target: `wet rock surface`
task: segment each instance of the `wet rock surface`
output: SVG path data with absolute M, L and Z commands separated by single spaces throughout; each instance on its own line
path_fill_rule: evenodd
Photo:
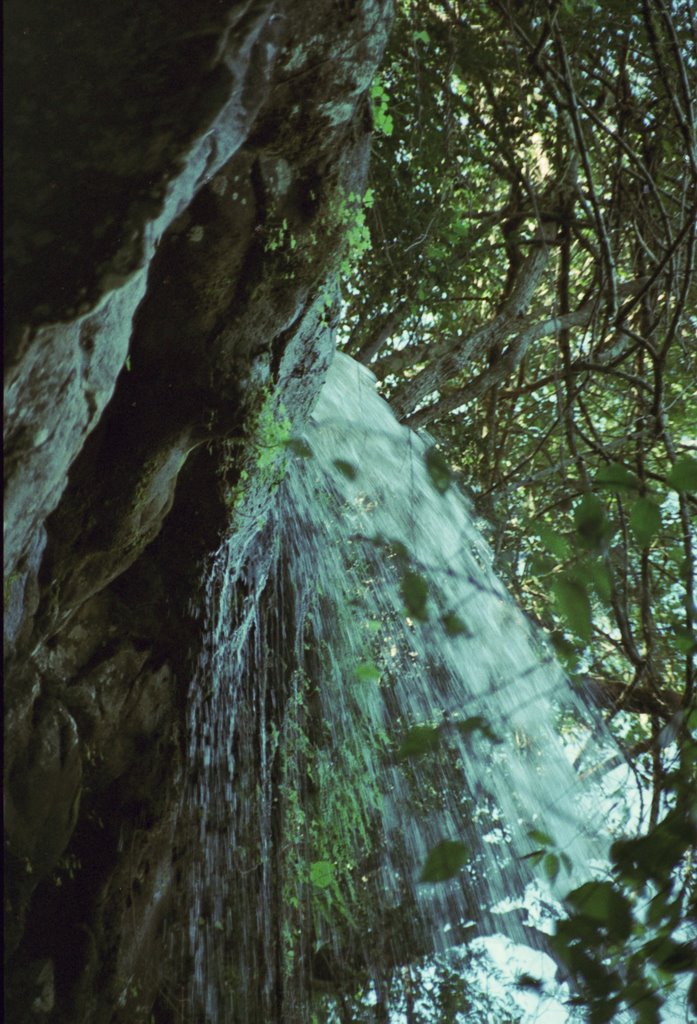
M 184 966 L 168 960 L 172 891 L 188 839 L 177 826 L 183 779 L 189 668 L 198 637 L 197 585 L 203 563 L 215 548 L 229 515 L 223 479 L 246 497 L 239 478 L 260 406 L 270 402 L 293 424 L 307 415 L 331 356 L 332 277 L 346 229 L 337 213 L 343 197 L 362 188 L 369 151 L 370 115 L 366 92 L 384 46 L 389 19 L 389 2 L 180 2 L 47 5 L 31 0 L 7 11 L 7 352 L 5 378 L 6 906 L 7 1007 L 13 1022 L 184 1021 L 171 996 Z M 262 514 L 268 482 L 262 477 L 247 488 L 255 516 Z

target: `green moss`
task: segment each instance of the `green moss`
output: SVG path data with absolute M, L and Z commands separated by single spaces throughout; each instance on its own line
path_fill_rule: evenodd
M 3 591 L 4 607 L 6 608 L 8 604 L 11 591 L 15 582 L 19 579 L 20 573 L 15 571 L 4 577 L 3 586 Z
M 228 440 L 228 454 L 223 464 L 224 477 L 239 466 L 239 446 L 243 445 L 242 467 L 238 472 L 236 482 L 231 486 L 226 486 L 225 497 L 227 508 L 233 516 L 241 512 L 252 489 L 272 494 L 284 477 L 292 429 L 291 422 L 283 405 L 270 388 L 260 389 L 256 412 L 249 417 L 250 426 L 247 438 Z M 259 530 L 265 523 L 265 515 L 256 519 Z
M 290 978 L 301 956 L 302 936 L 313 935 L 316 946 L 335 942 L 338 947 L 353 951 L 360 946 L 360 937 L 368 930 L 374 899 L 375 872 L 368 864 L 376 857 L 378 838 L 372 825 L 379 816 L 382 798 L 375 778 L 367 776 L 363 745 L 376 742 L 376 736 L 356 735 L 350 749 L 342 748 L 341 771 L 337 771 L 337 756 L 330 736 L 323 730 L 321 708 L 310 676 L 300 671 L 286 708 L 282 729 L 273 729 L 269 740 L 280 759 L 280 804 L 282 808 L 285 851 L 282 904 L 286 910 L 282 927 L 284 975 Z M 331 657 L 320 645 L 308 644 L 308 652 L 313 663 L 312 674 L 323 671 L 322 661 Z

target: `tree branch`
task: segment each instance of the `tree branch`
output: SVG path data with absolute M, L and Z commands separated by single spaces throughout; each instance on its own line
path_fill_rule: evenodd
M 681 695 L 664 687 L 659 694 L 647 688 L 599 677 L 586 677 L 585 691 L 598 705 L 615 711 L 619 710 L 642 714 L 655 715 L 667 721 L 681 708 Z
M 462 370 L 468 362 L 483 355 L 495 343 L 500 341 L 510 329 L 512 321 L 525 310 L 530 301 L 549 259 L 550 231 L 548 225 L 544 236 L 522 264 L 518 278 L 509 298 L 498 315 L 466 339 L 452 339 L 457 346 L 429 364 L 410 381 L 398 388 L 392 400 L 392 404 L 398 416 L 404 417 L 426 396 L 437 389 L 442 381 L 447 380 Z
M 598 302 L 594 299 L 588 301 L 574 311 L 533 325 L 518 333 L 497 361 L 462 387 L 445 393 L 435 402 L 404 418 L 403 422 L 415 429 L 425 425 L 482 395 L 495 385 L 501 383 L 517 369 L 533 342 L 566 330 L 588 326 L 597 312 Z M 643 278 L 619 285 L 618 295 L 632 294 L 643 287 Z M 576 369 L 578 364 L 572 364 L 572 369 Z M 591 364 L 586 363 L 584 367 L 590 368 Z M 491 342 L 501 340 L 493 337 Z M 449 352 L 441 362 L 446 361 Z M 509 329 L 515 325 L 508 324 Z

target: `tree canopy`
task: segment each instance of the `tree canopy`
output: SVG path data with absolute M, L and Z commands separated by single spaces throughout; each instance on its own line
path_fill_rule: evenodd
M 697 506 L 697 301 L 695 265 L 697 237 L 697 25 L 692 4 L 677 0 L 401 0 L 387 58 L 371 91 L 375 142 L 364 216 L 372 244 L 361 241 L 344 282 L 343 346 L 376 373 L 381 389 L 406 424 L 428 429 L 486 523 L 500 569 L 523 608 L 548 631 L 574 682 L 602 708 L 647 797 L 641 833 L 614 848 L 615 883 L 590 901 L 577 891 L 559 940 L 595 1021 L 609 1020 L 623 1003 L 642 1021 L 659 1020 L 663 990 L 694 963 L 681 946 L 685 921 L 694 913 L 695 773 L 695 510 Z M 628 894 L 651 893 L 650 927 L 626 915 Z M 609 955 L 622 947 L 626 955 L 620 967 Z

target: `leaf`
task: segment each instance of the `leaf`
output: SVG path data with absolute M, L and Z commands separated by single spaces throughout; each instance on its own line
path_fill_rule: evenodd
M 380 681 L 381 673 L 377 666 L 371 662 L 359 663 L 355 670 L 356 679 L 360 682 L 366 683 Z
M 420 41 L 426 44 L 430 42 L 430 37 L 428 33 L 424 30 L 414 33 L 414 41 Z
M 459 26 L 456 70 L 459 77 L 464 80 L 470 77 L 480 81 L 487 73 L 497 67 L 498 56 L 493 47 L 485 46 L 481 36 L 461 21 Z
M 448 464 L 444 457 L 436 446 L 432 446 L 425 452 L 425 460 L 426 466 L 431 482 L 438 493 L 442 494 L 446 493 L 449 488 L 452 481 L 452 473 Z
M 592 494 L 586 494 L 581 500 L 574 512 L 574 520 L 577 532 L 585 546 L 595 549 L 601 548 L 609 532 L 605 507 L 598 497 Z
M 595 477 L 595 482 L 598 487 L 602 487 L 621 492 L 638 491 L 640 487 L 640 483 L 635 474 L 622 464 L 618 463 L 610 463 L 599 469 Z
M 548 878 L 551 882 L 554 882 L 558 876 L 560 868 L 560 863 L 558 855 L 553 853 L 548 853 L 544 858 L 542 862 L 543 868 Z
M 604 562 L 599 559 L 584 559 L 578 561 L 574 564 L 572 574 L 574 579 L 593 588 L 601 599 L 607 603 L 611 600 L 612 592 L 612 580 L 609 570 Z
M 383 113 L 379 123 L 379 129 L 385 136 L 389 137 L 393 134 L 394 126 L 394 121 L 392 115 L 388 113 Z
M 566 900 L 576 908 L 581 910 L 584 915 L 598 921 L 606 921 L 609 914 L 609 893 L 615 891 L 611 882 L 595 882 L 591 881 L 582 885 L 568 894 Z
M 439 843 L 429 852 L 420 877 L 420 882 L 437 882 L 444 881 L 454 876 L 463 866 L 469 858 L 469 851 L 465 844 L 458 841 L 444 840 Z
M 560 615 L 565 619 L 570 629 L 582 640 L 589 640 L 592 633 L 592 611 L 586 587 L 577 580 L 565 575 L 554 581 L 552 588 Z
M 408 730 L 401 744 L 396 753 L 396 758 L 401 760 L 407 758 L 431 752 L 437 749 L 440 741 L 440 731 L 437 726 L 423 725 L 417 725 Z
M 455 726 L 460 735 L 467 736 L 476 731 L 480 732 L 493 743 L 500 743 L 501 741 L 497 734 L 493 730 L 488 720 L 484 717 L 479 715 L 469 717 L 465 720 L 456 722 Z
M 539 525 L 536 530 L 537 535 L 540 539 L 544 547 L 552 554 L 560 558 L 564 558 L 569 555 L 570 549 L 568 540 L 559 533 L 550 527 L 545 525 Z
M 560 859 L 564 868 L 568 874 L 572 874 L 573 866 L 572 861 L 568 854 L 561 852 L 560 855 Z
M 371 87 L 371 102 L 374 128 L 378 133 L 382 133 L 388 137 L 392 135 L 394 124 L 392 116 L 388 113 L 389 97 L 382 84 L 377 80 Z
M 570 669 L 574 667 L 578 660 L 578 654 L 575 645 L 568 640 L 561 631 L 554 631 L 550 636 L 551 643 L 558 656 Z
M 452 613 L 448 613 L 442 617 L 441 622 L 447 636 L 456 636 L 461 635 L 467 637 L 472 637 L 472 633 L 464 622 L 456 615 Z
M 649 879 L 664 885 L 686 850 L 697 842 L 697 825 L 680 810 L 674 808 L 651 832 L 636 839 L 619 840 L 612 844 L 610 852 L 611 858 L 621 876 L 626 879 L 635 880 L 644 883 Z
M 572 914 L 569 918 L 557 921 L 555 934 L 569 945 L 580 943 L 583 948 L 590 950 L 595 946 L 602 945 L 606 937 L 596 921 L 582 914 Z
M 536 829 L 528 830 L 528 837 L 535 842 L 545 846 L 554 846 L 554 839 L 546 832 Z
M 333 882 L 334 878 L 334 868 L 331 862 L 325 861 L 314 861 L 310 867 L 310 880 L 312 884 L 318 888 L 325 888 Z
M 404 543 L 398 540 L 388 540 L 386 541 L 381 538 L 378 538 L 373 542 L 380 546 L 384 547 L 387 553 L 401 562 L 408 562 L 409 558 L 409 553 Z
M 642 497 L 635 502 L 630 518 L 630 526 L 639 544 L 643 548 L 648 547 L 661 526 L 661 516 L 659 507 L 652 499 Z
M 674 634 L 675 644 L 678 650 L 683 654 L 687 655 L 697 650 L 697 637 L 688 626 L 679 626 L 675 628 Z
M 428 584 L 424 577 L 414 571 L 406 571 L 403 576 L 401 586 L 401 595 L 404 601 L 407 612 L 416 619 L 420 621 L 427 621 L 428 615 L 426 607 L 428 596 Z
M 600 599 L 607 603 L 611 602 L 612 592 L 612 581 L 609 569 L 602 561 L 598 560 L 588 563 L 589 582 L 591 582 Z
M 614 938 L 621 940 L 628 938 L 632 931 L 633 917 L 631 904 L 625 895 L 618 891 L 610 881 L 598 881 L 587 883 L 569 893 L 565 900 L 580 911 L 583 916 L 603 924 Z
M 619 1003 L 619 999 L 608 1000 L 602 998 L 590 1002 L 588 1018 L 589 1024 L 610 1024 L 614 1017 Z M 602 995 L 606 994 L 603 991 Z
M 665 1001 L 656 991 L 649 982 L 642 978 L 629 984 L 624 995 L 624 1002 L 633 1008 L 637 1014 L 637 1024 L 662 1024 L 663 1018 L 660 1011 Z
M 287 448 L 296 456 L 300 458 L 309 458 L 313 456 L 312 450 L 304 439 L 297 437 L 292 437 L 285 442 Z
M 644 945 L 642 952 L 662 969 L 670 973 L 680 973 L 691 971 L 697 967 L 697 954 L 691 943 L 685 942 L 677 942 L 668 936 L 663 936 L 652 940 Z
M 697 493 L 697 459 L 687 456 L 680 456 L 676 461 L 668 475 L 667 482 L 674 489 L 678 491 L 693 494 Z
M 525 973 L 523 973 L 517 977 L 515 983 L 517 988 L 525 989 L 529 989 L 541 992 L 544 990 L 544 982 L 540 979 Z
M 339 459 L 334 460 L 334 465 L 340 473 L 348 479 L 353 481 L 357 475 L 357 469 L 353 464 L 347 461 Z
M 536 553 L 531 556 L 529 564 L 533 574 L 539 576 L 545 576 L 552 572 L 558 565 L 558 559 L 554 559 L 547 554 L 540 554 Z
M 671 906 L 670 901 L 671 893 L 663 891 L 656 894 L 650 901 L 647 913 L 647 923 L 652 926 L 656 927 L 660 925 L 666 915 L 667 908 Z

